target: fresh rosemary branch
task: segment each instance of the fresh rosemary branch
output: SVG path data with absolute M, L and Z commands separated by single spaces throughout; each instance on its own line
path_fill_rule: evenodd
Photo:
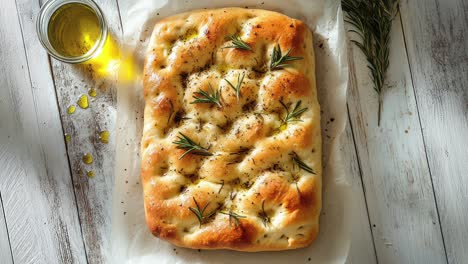
M 246 216 L 243 216 L 233 212 L 232 211 L 231 209 L 229 212 L 219 212 L 222 214 L 229 215 L 229 222 L 230 226 L 233 218 L 235 221 L 236 226 L 237 226 L 241 223 L 240 222 L 239 218 L 246 218 Z
M 291 49 L 290 49 L 285 53 L 287 54 L 282 55 L 281 49 L 279 44 L 277 44 L 273 49 L 271 57 L 270 70 L 281 69 L 289 65 L 286 62 L 291 61 L 303 59 L 302 57 L 298 57 L 288 56 L 291 51 Z
M 208 221 L 208 219 L 214 215 L 217 211 L 216 209 L 206 215 L 204 215 L 204 213 L 209 204 L 209 202 L 201 209 L 198 203 L 194 197 L 193 197 L 196 207 L 197 208 L 189 207 L 189 210 L 194 214 L 195 214 L 199 221 L 200 225 L 200 226 Z
M 313 169 L 303 162 L 295 152 L 293 152 L 290 154 L 292 157 L 292 161 L 293 159 L 294 163 L 298 165 L 298 167 L 312 174 L 316 174 L 313 170 Z
M 283 124 L 284 125 L 291 122 L 299 122 L 303 121 L 298 118 L 303 114 L 301 113 L 303 113 L 309 109 L 307 108 L 300 108 L 301 106 L 301 101 L 298 101 L 291 112 L 289 110 L 288 106 L 287 106 L 280 100 L 281 105 L 284 107 L 287 113 L 287 114 L 282 122 Z
M 194 142 L 194 141 L 187 136 L 180 132 L 179 131 L 180 136 L 178 136 L 178 140 L 173 142 L 173 144 L 176 144 L 178 149 L 182 149 L 186 150 L 179 158 L 179 160 L 186 156 L 187 154 L 191 153 L 195 155 L 204 156 L 210 156 L 213 154 L 208 151 L 209 147 L 205 148 L 200 146 L 201 145 Z
M 200 103 L 204 103 L 215 104 L 221 107 L 220 94 L 219 90 L 215 91 L 213 89 L 210 83 L 209 86 L 209 91 L 207 92 L 200 89 L 195 94 L 193 97 L 195 100 L 191 102 L 191 104 Z
M 378 94 L 378 126 L 380 126 L 383 96 L 383 90 L 385 87 L 385 78 L 389 63 L 389 46 L 391 26 L 394 19 L 398 11 L 398 4 L 399 0 L 342 0 L 342 8 L 347 14 L 347 22 L 355 28 L 349 31 L 356 33 L 359 37 L 361 41 L 351 40 L 364 54 L 366 57 L 374 85 L 374 89 Z
M 236 93 L 237 101 L 239 101 L 240 93 L 240 91 L 244 77 L 245 77 L 245 73 L 242 74 L 242 78 L 240 72 L 237 79 L 237 81 L 238 81 L 236 86 L 235 86 L 229 81 L 230 80 L 224 79 L 231 87 Z
M 250 46 L 240 38 L 240 36 L 236 35 L 236 34 L 229 37 L 231 39 L 232 43 L 232 45 L 224 47 L 225 48 L 233 48 L 247 50 L 251 51 L 252 50 Z
M 264 226 L 266 227 L 269 222 L 270 224 L 270 218 L 267 214 L 264 208 L 265 199 L 264 201 L 263 199 L 262 206 L 262 211 L 258 213 L 258 217 L 260 217 Z

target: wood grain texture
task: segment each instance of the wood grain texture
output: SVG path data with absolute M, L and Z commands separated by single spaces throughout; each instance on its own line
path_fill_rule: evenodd
M 342 140 L 341 154 L 343 159 L 344 169 L 345 172 L 349 173 L 351 181 L 350 187 L 353 189 L 353 218 L 350 220 L 353 221 L 351 237 L 351 246 L 346 264 L 360 264 L 365 263 L 367 264 L 376 263 L 375 249 L 371 232 L 368 213 L 365 198 L 358 161 L 356 154 L 356 150 L 353 136 L 350 124 L 348 123 L 344 134 Z M 350 73 L 350 85 L 354 79 L 353 73 Z
M 53 86 L 31 86 L 30 74 L 23 44 L 23 39 L 16 6 L 13 0 L 4 1 L 0 10 L 0 39 L 2 39 L 0 53 L 0 166 L 1 170 L 0 187 L 11 246 L 12 256 L 15 263 L 85 263 L 86 259 L 66 156 L 57 106 L 54 99 Z
M 79 216 L 88 260 L 89 263 L 107 263 L 110 244 L 110 232 L 112 195 L 114 164 L 114 154 L 115 146 L 114 142 L 115 110 L 115 90 L 116 80 L 112 77 L 105 78 L 97 73 L 96 69 L 87 64 L 77 65 L 70 65 L 51 59 L 51 63 L 64 133 L 68 133 L 72 137 L 67 145 L 67 149 L 78 207 Z M 116 2 L 111 0 L 96 1 L 103 11 L 113 38 L 121 36 L 120 22 Z M 94 88 L 98 95 L 94 98 L 89 96 L 89 109 L 81 109 L 77 104 L 79 97 L 84 94 L 88 94 L 89 88 Z M 99 139 L 99 133 L 105 130 L 110 131 L 110 139 L 108 144 L 101 143 Z M 83 163 L 82 158 L 85 153 L 90 153 L 93 157 L 93 163 L 89 165 Z M 71 115 L 67 114 L 67 108 L 72 104 L 76 105 L 76 111 Z M 88 178 L 86 172 L 93 171 L 95 175 L 93 178 Z M 23 9 L 30 8 L 25 2 Z M 22 14 L 31 13 L 26 11 Z
M 381 126 L 377 127 L 377 95 L 373 89 L 363 54 L 353 45 L 354 69 L 356 73 L 356 85 L 350 86 L 349 103 L 352 125 L 356 142 L 362 173 L 378 262 L 383 263 L 445 263 L 446 260 L 428 166 L 426 160 L 418 116 L 404 44 L 400 21 L 396 20 L 393 25 L 391 40 L 390 66 L 387 77 L 390 88 L 385 92 Z
M 468 136 L 468 2 L 464 0 L 414 0 L 401 2 L 402 19 L 408 55 L 417 103 L 420 113 L 425 113 L 420 116 L 423 134 L 426 145 L 427 156 L 432 176 L 449 263 L 467 263 L 468 259 L 467 245 L 468 241 Z
M 11 253 L 11 248 L 9 238 L 9 236 L 4 214 L 3 203 L 0 194 L 0 260 L 5 264 L 9 264 L 13 263 L 13 259 Z

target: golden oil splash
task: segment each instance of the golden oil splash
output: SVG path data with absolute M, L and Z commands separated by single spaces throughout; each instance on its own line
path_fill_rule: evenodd
M 217 67 L 216 67 L 218 71 L 222 73 L 223 74 L 224 74 L 230 70 L 231 68 L 230 66 L 224 63 L 219 64 Z
M 98 16 L 90 7 L 80 3 L 68 3 L 58 8 L 51 17 L 48 26 L 48 38 L 50 43 L 55 50 L 63 56 L 72 57 L 78 57 L 86 54 L 93 49 L 101 37 L 102 31 Z
M 89 153 L 85 153 L 82 158 L 82 161 L 86 164 L 91 164 L 93 161 L 93 156 Z
M 65 140 L 67 143 L 70 142 L 71 138 L 71 135 L 67 133 L 65 133 L 64 136 L 65 136 Z
M 281 131 L 281 132 L 287 129 L 287 124 L 283 124 L 279 127 L 279 131 Z
M 190 28 L 182 37 L 182 41 L 188 41 L 192 39 L 197 38 L 199 34 L 198 33 L 197 29 L 193 28 Z
M 79 108 L 86 109 L 89 107 L 88 96 L 86 95 L 81 95 L 77 102 L 77 104 L 81 107 Z
M 99 77 L 112 78 L 116 78 L 118 77 L 120 81 L 131 81 L 137 78 L 141 75 L 141 70 L 137 67 L 135 62 L 133 58 L 129 53 L 122 49 L 119 44 L 112 35 L 113 34 L 109 34 L 100 52 L 94 57 L 87 62 L 92 65 L 92 67 Z
M 100 77 L 109 77 L 114 78 L 118 77 L 121 81 L 129 81 L 133 80 L 139 76 L 139 72 L 134 61 L 132 56 L 129 55 L 129 53 L 123 50 L 112 35 L 108 33 L 106 41 L 100 52 L 93 58 L 88 61 L 92 66 L 95 72 Z
M 86 174 L 88 178 L 93 178 L 95 175 L 94 171 L 90 170 L 85 172 L 87 173 Z
M 78 57 L 88 55 L 92 52 L 93 57 L 83 63 L 90 64 L 94 71 L 95 77 L 108 78 L 114 80 L 118 77 L 122 81 L 132 81 L 140 76 L 142 71 L 141 67 L 137 67 L 134 59 L 130 52 L 123 49 L 110 31 L 105 37 L 104 43 L 102 45 L 103 29 L 98 16 L 92 8 L 80 3 L 66 3 L 55 11 L 50 20 L 48 26 L 48 38 L 53 48 L 62 55 L 68 57 Z M 195 29 L 187 31 L 186 38 L 189 39 L 193 38 L 198 35 L 197 31 Z
M 67 109 L 67 113 L 70 115 L 74 113 L 76 110 L 76 106 L 74 105 L 70 105 Z
M 94 88 L 90 88 L 88 91 L 88 95 L 92 97 L 96 97 L 97 95 L 97 93 L 95 89 Z
M 102 143 L 107 144 L 109 141 L 110 134 L 109 131 L 105 130 L 107 131 L 104 131 L 100 132 L 99 137 L 99 139 Z

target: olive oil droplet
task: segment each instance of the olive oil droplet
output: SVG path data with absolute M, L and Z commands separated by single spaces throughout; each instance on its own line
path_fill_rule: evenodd
M 80 3 L 69 3 L 63 5 L 56 10 L 51 17 L 48 26 L 48 36 L 50 43 L 55 50 L 63 56 L 72 57 L 78 57 L 86 54 L 97 46 L 102 35 L 101 26 L 97 15 L 92 8 Z
M 63 134 L 65 135 L 65 141 L 68 143 L 71 139 L 71 135 L 67 133 Z
M 93 162 L 93 158 L 91 154 L 89 153 L 87 153 L 83 155 L 82 159 L 85 164 L 91 164 Z
M 86 174 L 89 178 L 93 178 L 95 175 L 94 171 L 90 170 L 91 171 L 87 171 Z
M 100 131 L 99 138 L 102 143 L 103 143 L 107 144 L 109 142 L 109 138 L 110 134 L 109 131 L 102 131 L 101 133 Z
M 88 91 L 88 95 L 92 97 L 96 97 L 97 95 L 97 93 L 95 89 L 94 88 L 90 88 Z
M 89 105 L 88 102 L 88 96 L 86 95 L 81 95 L 77 103 L 82 109 L 87 109 Z
M 188 41 L 197 37 L 198 37 L 198 33 L 196 29 L 194 28 L 192 28 L 188 30 L 187 31 L 182 37 L 183 42 L 184 41 Z
M 76 109 L 76 106 L 74 105 L 70 105 L 67 110 L 67 113 L 70 115 L 74 113 Z

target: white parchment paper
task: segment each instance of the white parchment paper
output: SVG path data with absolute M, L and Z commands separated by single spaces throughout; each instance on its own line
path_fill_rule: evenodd
M 320 222 L 320 232 L 316 241 L 309 248 L 278 252 L 247 253 L 224 250 L 204 250 L 200 251 L 176 247 L 153 236 L 146 227 L 140 178 L 140 142 L 142 131 L 144 102 L 142 96 L 142 81 L 140 77 L 125 83 L 120 83 L 117 93 L 117 119 L 115 185 L 113 203 L 111 263 L 164 263 L 170 264 L 185 263 L 259 263 L 345 263 L 349 249 L 352 206 L 348 178 L 341 165 L 339 146 L 340 138 L 346 123 L 346 95 L 348 75 L 345 34 L 339 0 L 246 0 L 242 1 L 238 0 L 132 0 L 120 2 L 124 35 L 123 42 L 124 49 L 130 52 L 137 65 L 142 66 L 147 44 L 155 22 L 165 17 L 182 12 L 202 8 L 230 7 L 234 6 L 267 9 L 280 12 L 303 21 L 313 30 L 316 59 L 317 88 L 322 111 L 323 163 L 323 206 Z

